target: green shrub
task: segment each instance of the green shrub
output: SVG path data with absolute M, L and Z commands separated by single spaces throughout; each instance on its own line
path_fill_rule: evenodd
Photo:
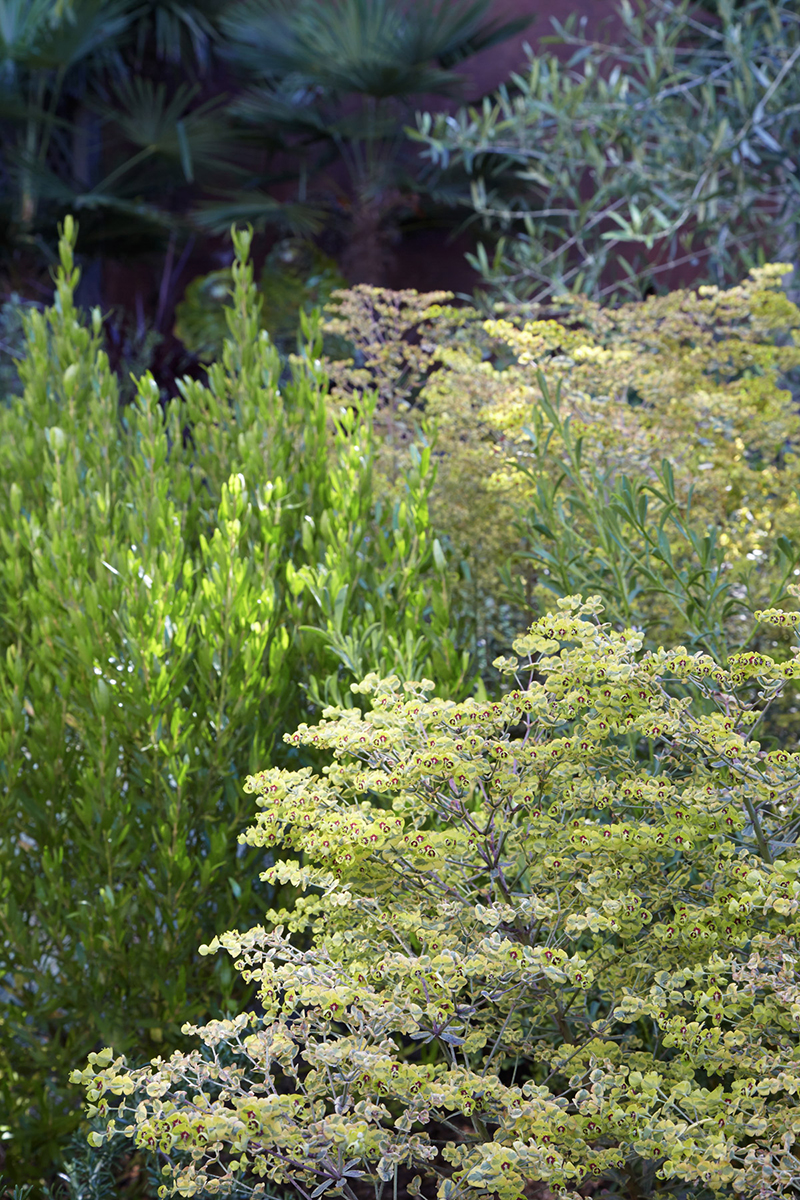
M 325 309 L 324 332 L 349 349 L 350 357 L 335 354 L 333 345 L 326 363 L 334 396 L 345 404 L 357 403 L 366 390 L 378 395 L 375 417 L 380 438 L 380 462 L 388 481 L 401 481 L 415 424 L 423 412 L 435 429 L 436 481 L 430 496 L 432 518 L 445 537 L 461 568 L 451 601 L 453 614 L 461 613 L 475 627 L 476 661 L 491 687 L 491 663 L 499 648 L 505 648 L 526 617 L 498 594 L 499 573 L 503 563 L 520 545 L 513 509 L 500 489 L 491 488 L 497 432 L 482 415 L 494 395 L 482 370 L 502 381 L 501 371 L 516 359 L 500 339 L 488 335 L 482 317 L 473 307 L 453 305 L 454 294 L 442 291 L 419 293 L 412 289 L 396 291 L 362 285 L 334 293 Z
M 504 594 L 524 620 L 554 603 L 554 596 L 602 594 L 611 621 L 643 627 L 647 646 L 684 639 L 724 658 L 757 635 L 753 612 L 782 603 L 800 558 L 800 490 L 797 404 L 789 385 L 800 364 L 800 310 L 780 291 L 784 266 L 773 264 L 754 270 L 735 288 L 701 287 L 608 309 L 585 297 L 565 297 L 558 306 L 504 307 L 503 320 L 483 321 L 474 309 L 450 309 L 446 292 L 423 295 L 354 288 L 332 306 L 328 327 L 359 347 L 365 367 L 332 364 L 331 377 L 340 393 L 373 384 L 382 398 L 383 458 L 391 453 L 395 469 L 404 462 L 403 439 L 410 397 L 437 429 L 436 451 L 441 457 L 430 505 L 437 525 L 469 563 L 470 577 L 457 598 L 480 616 L 479 637 L 498 646 L 497 602 Z
M 560 321 L 489 321 L 486 329 L 508 345 L 517 360 L 493 379 L 473 364 L 451 358 L 451 373 L 436 380 L 440 400 L 483 391 L 482 418 L 497 433 L 493 465 L 486 455 L 485 487 L 498 490 L 515 512 L 524 543 L 516 564 L 534 569 L 540 584 L 557 595 L 601 593 L 615 622 L 644 627 L 649 644 L 685 638 L 717 655 L 721 661 L 756 635 L 755 611 L 782 603 L 800 557 L 797 444 L 800 425 L 786 376 L 800 364 L 800 311 L 780 292 L 781 264 L 755 270 L 736 288 L 701 287 L 608 310 L 585 298 L 567 303 Z
M 73 225 L 63 235 L 54 306 L 26 317 L 27 353 L 19 368 L 25 391 L 0 411 L 0 470 L 8 485 L 0 510 L 0 916 L 0 1106 L 6 1174 L 13 1179 L 45 1178 L 80 1116 L 64 1084 L 66 1065 L 108 1040 L 148 1057 L 184 1022 L 239 1003 L 246 994 L 228 966 L 199 960 L 195 945 L 232 925 L 259 919 L 273 891 L 255 880 L 264 853 L 235 845 L 248 816 L 240 781 L 267 757 L 275 740 L 377 662 L 408 677 L 436 672 L 445 695 L 468 691 L 468 659 L 447 614 L 448 565 L 428 521 L 428 495 L 434 478 L 429 446 L 421 442 L 394 505 L 382 496 L 368 398 L 359 412 L 330 407 L 317 332 L 307 323 L 307 345 L 279 387 L 280 358 L 260 326 L 246 233 L 237 234 L 228 339 L 205 384 L 187 379 L 163 413 L 150 376 L 137 380 L 138 400 L 119 414 L 117 382 L 100 347 L 102 319 L 96 310 L 86 326 L 74 306 Z
M 761 713 L 800 666 L 746 653 L 720 667 L 708 656 L 681 648 L 642 653 L 642 636 L 600 624 L 601 602 L 568 598 L 514 643 L 515 657 L 498 663 L 514 688 L 496 702 L 428 700 L 429 687 L 370 676 L 352 692 L 371 697 L 372 709 L 332 709 L 286 738 L 289 746 L 332 752 L 321 773 L 270 768 L 247 779 L 261 811 L 242 840 L 250 849 L 281 855 L 263 877 L 273 886 L 291 884 L 307 892 L 292 908 L 269 911 L 265 925 L 216 938 L 202 953 L 225 949 L 247 982 L 258 982 L 261 1009 L 186 1029 L 202 1046 L 133 1071 L 109 1048 L 72 1076 L 88 1089 L 89 1111 L 160 1155 L 164 1179 L 160 1196 L 262 1191 L 294 1184 L 301 1196 L 386 1194 L 418 1195 L 422 1175 L 438 1180 L 438 1197 L 521 1198 L 534 1180 L 567 1197 L 590 1182 L 620 1196 L 743 1194 L 777 1198 L 791 1194 L 799 1181 L 794 1146 L 800 1083 L 796 979 L 800 858 L 794 840 L 800 754 L 764 751 L 754 735 Z M 763 613 L 768 625 L 797 629 L 800 613 Z

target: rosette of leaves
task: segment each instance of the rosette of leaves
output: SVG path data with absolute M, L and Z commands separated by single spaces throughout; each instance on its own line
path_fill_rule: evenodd
M 272 341 L 284 355 L 295 347 L 301 312 L 310 315 L 315 308 L 322 308 L 336 289 L 343 287 L 346 282 L 332 259 L 310 241 L 288 238 L 278 242 L 269 253 L 258 282 L 258 292 L 261 303 L 261 327 L 267 330 Z M 193 279 L 176 309 L 175 335 L 204 362 L 218 357 L 228 331 L 225 312 L 230 300 L 233 280 L 230 267 Z
M 521 1200 L 537 1183 L 566 1198 L 589 1183 L 611 1196 L 784 1196 L 799 1183 L 792 1133 L 797 1118 L 798 1056 L 796 961 L 800 903 L 797 795 L 800 755 L 792 750 L 766 751 L 756 736 L 761 714 L 800 667 L 745 652 L 721 667 L 710 656 L 680 648 L 642 653 L 642 636 L 601 624 L 602 603 L 568 598 L 514 643 L 514 657 L 498 661 L 512 688 L 496 702 L 429 700 L 430 685 L 371 675 L 353 689 L 371 708 L 333 708 L 287 737 L 288 744 L 331 754 L 322 773 L 266 769 L 246 781 L 260 809 L 243 842 L 277 857 L 263 878 L 301 889 L 294 908 L 268 911 L 263 925 L 217 938 L 201 952 L 227 951 L 239 973 L 259 987 L 259 1010 L 185 1029 L 201 1046 L 134 1070 L 108 1048 L 72 1076 L 88 1090 L 89 1114 L 160 1156 L 164 1196 L 294 1187 L 299 1196 L 419 1194 L 422 1178 L 435 1181 L 437 1197 Z M 800 613 L 771 610 L 761 619 L 794 637 Z

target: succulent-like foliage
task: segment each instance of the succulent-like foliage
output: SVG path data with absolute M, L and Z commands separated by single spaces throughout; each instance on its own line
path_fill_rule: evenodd
M 592 1179 L 626 1195 L 740 1193 L 783 1197 L 799 1182 L 793 1150 L 800 1082 L 796 979 L 800 858 L 795 847 L 799 754 L 764 750 L 755 735 L 761 713 L 800 666 L 745 652 L 721 667 L 709 656 L 679 648 L 642 653 L 642 636 L 600 623 L 601 602 L 567 598 L 514 643 L 515 657 L 499 662 L 512 688 L 495 702 L 429 700 L 430 683 L 405 684 L 371 675 L 351 690 L 370 699 L 372 708 L 333 708 L 287 737 L 289 744 L 332 754 L 322 772 L 267 769 L 247 779 L 260 811 L 242 841 L 277 857 L 263 878 L 307 891 L 291 909 L 268 912 L 266 925 L 216 938 L 202 953 L 226 950 L 245 979 L 258 982 L 260 1009 L 188 1030 L 202 1046 L 133 1071 L 109 1049 L 72 1077 L 88 1089 L 90 1111 L 162 1157 L 165 1196 L 294 1185 L 300 1196 L 382 1194 L 419 1192 L 422 1176 L 435 1176 L 441 1200 L 522 1197 L 531 1180 L 567 1196 Z M 796 629 L 800 613 L 761 613 L 766 624 Z

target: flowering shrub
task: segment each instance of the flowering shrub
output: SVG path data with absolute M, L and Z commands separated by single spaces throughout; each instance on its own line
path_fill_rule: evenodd
M 488 323 L 472 310 L 451 310 L 442 294 L 394 299 L 416 333 L 397 339 L 391 295 L 373 289 L 370 313 L 366 288 L 339 301 L 336 331 L 359 343 L 368 369 L 357 372 L 340 364 L 331 377 L 373 387 L 388 397 L 402 364 L 417 386 L 418 401 L 438 430 L 439 469 L 431 503 L 435 519 L 467 558 L 478 591 L 497 602 L 499 571 L 509 557 L 508 583 L 521 611 L 553 605 L 547 594 L 602 593 L 610 619 L 645 627 L 649 641 L 687 639 L 723 657 L 754 636 L 754 610 L 782 603 L 800 554 L 800 466 L 794 452 L 800 425 L 788 381 L 800 363 L 800 312 L 780 290 L 783 265 L 754 269 L 738 288 L 705 287 L 608 309 L 584 297 L 565 296 L 551 308 L 509 309 Z
M 543 371 L 552 392 L 560 386 L 563 415 L 571 417 L 576 436 L 583 437 L 583 455 L 610 472 L 649 475 L 667 457 L 685 493 L 691 481 L 697 513 L 738 529 L 743 506 L 752 508 L 759 532 L 750 529 L 738 538 L 732 529 L 727 541 L 736 557 L 786 529 L 797 532 L 799 504 L 768 505 L 777 488 L 788 500 L 795 472 L 783 476 L 784 454 L 800 430 L 791 395 L 780 383 L 788 371 L 800 365 L 800 347 L 791 338 L 800 331 L 800 310 L 786 298 L 779 285 L 786 266 L 775 264 L 752 270 L 742 285 L 726 290 L 708 286 L 609 309 L 584 298 L 564 300 L 564 316 L 558 321 L 531 321 L 520 326 L 507 320 L 489 322 L 488 331 L 513 349 L 517 363 L 503 375 L 501 391 L 494 387 L 488 420 L 504 434 L 506 447 L 524 456 L 532 441 L 527 426 L 540 391 L 536 373 Z
M 800 363 L 800 311 L 780 291 L 781 265 L 752 270 L 741 286 L 724 291 L 710 286 L 607 310 L 590 301 L 566 302 L 566 318 L 517 326 L 506 320 L 490 322 L 487 330 L 507 343 L 517 356 L 481 416 L 499 432 L 498 466 L 488 487 L 500 488 L 514 508 L 527 508 L 521 531 L 541 580 L 557 593 L 600 590 L 616 620 L 644 625 L 653 638 L 690 638 L 722 657 L 754 636 L 754 610 L 781 603 L 800 556 L 799 466 L 794 452 L 800 428 L 792 393 L 781 384 Z M 446 387 L 464 391 L 461 367 Z
M 740 654 L 723 667 L 706 655 L 681 648 L 643 653 L 641 635 L 600 624 L 601 602 L 567 598 L 514 643 L 515 657 L 498 662 L 512 688 L 497 701 L 427 699 L 432 686 L 370 676 L 351 690 L 370 699 L 371 708 L 329 708 L 319 723 L 285 736 L 289 744 L 332 755 L 321 773 L 268 769 L 247 779 L 260 811 L 242 840 L 277 857 L 263 877 L 306 892 L 291 910 L 269 911 L 266 925 L 217 937 L 202 953 L 226 950 L 245 979 L 258 982 L 261 1009 L 186 1030 L 201 1046 L 133 1070 L 109 1049 L 71 1077 L 88 1089 L 89 1111 L 161 1157 L 164 1196 L 294 1186 L 300 1196 L 345 1195 L 419 1193 L 423 1177 L 434 1177 L 441 1200 L 522 1197 L 531 1180 L 567 1196 L 592 1179 L 625 1195 L 740 1192 L 778 1198 L 800 1183 L 794 1148 L 800 1080 L 796 981 L 800 857 L 794 844 L 800 754 L 763 748 L 754 735 L 762 712 L 800 670 L 797 657 L 781 665 L 755 652 Z M 797 629 L 800 613 L 761 613 L 773 628 Z

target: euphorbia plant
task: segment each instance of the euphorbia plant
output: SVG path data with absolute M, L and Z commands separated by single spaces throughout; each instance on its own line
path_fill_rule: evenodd
M 753 613 L 783 603 L 786 585 L 800 569 L 800 460 L 797 456 L 800 311 L 780 290 L 785 263 L 754 269 L 734 288 L 700 287 L 613 308 L 574 295 L 548 307 L 506 308 L 503 320 L 483 321 L 474 310 L 449 306 L 452 295 L 359 288 L 334 295 L 326 328 L 357 349 L 361 366 L 341 360 L 328 366 L 337 395 L 357 397 L 366 386 L 376 387 L 386 431 L 380 453 L 396 469 L 403 461 L 409 402 L 435 425 L 438 471 L 431 499 L 432 519 L 470 564 L 455 598 L 477 616 L 479 646 L 493 645 L 482 665 L 505 647 L 524 620 L 553 605 L 552 595 L 602 595 L 609 621 L 643 627 L 647 649 L 679 641 L 722 657 L 746 645 L 764 648 Z M 508 601 L 519 616 L 512 618 L 500 608 Z
M 269 769 L 247 780 L 261 811 L 243 841 L 280 856 L 265 877 L 308 891 L 291 911 L 269 911 L 265 926 L 216 938 L 206 951 L 227 950 L 244 976 L 259 983 L 261 1010 L 193 1029 L 203 1047 L 132 1071 L 108 1049 L 72 1077 L 87 1086 L 91 1110 L 163 1158 L 163 1196 L 292 1185 L 305 1200 L 321 1195 L 418 1194 L 424 1175 L 437 1178 L 439 1197 L 520 1197 L 532 1180 L 566 1196 L 591 1179 L 618 1194 L 708 1192 L 785 1195 L 798 1181 L 793 1150 L 800 1068 L 792 958 L 796 951 L 800 860 L 793 842 L 799 755 L 765 750 L 754 736 L 761 710 L 800 669 L 797 658 L 781 664 L 755 654 L 734 655 L 723 668 L 707 655 L 677 649 L 642 653 L 640 635 L 600 624 L 601 603 L 568 598 L 515 642 L 515 657 L 499 663 L 513 687 L 496 702 L 426 700 L 431 686 L 369 676 L 352 690 L 371 699 L 371 708 L 327 709 L 320 723 L 286 736 L 290 744 L 333 752 L 322 773 Z M 761 618 L 792 631 L 800 614 L 769 611 Z

